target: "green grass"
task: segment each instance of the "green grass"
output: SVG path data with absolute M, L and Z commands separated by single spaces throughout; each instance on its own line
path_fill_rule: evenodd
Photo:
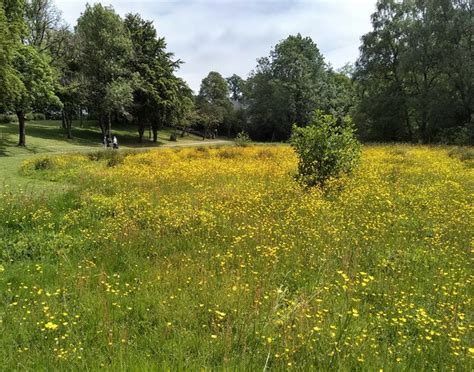
M 296 157 L 288 146 L 263 146 L 212 148 L 176 148 L 129 154 L 122 152 L 99 152 L 30 157 L 21 168 L 29 180 L 55 179 L 55 184 L 72 185 L 60 193 L 49 187 L 38 193 L 26 193 L 20 188 L 0 192 L 0 359 L 3 370 L 222 370 L 365 370 L 372 371 L 473 370 L 472 307 L 473 172 L 462 156 L 454 156 L 451 148 L 398 145 L 364 147 L 362 162 L 354 177 L 329 184 L 327 191 L 302 189 L 295 183 Z
M 0 188 L 20 188 L 34 192 L 42 191 L 50 187 L 61 188 L 68 185 L 53 184 L 45 180 L 33 180 L 27 177 L 21 176 L 19 172 L 22 162 L 36 155 L 77 152 L 85 152 L 99 150 L 103 148 L 100 131 L 95 121 L 84 121 L 82 129 L 79 122 L 74 120 L 72 132 L 73 139 L 67 139 L 65 132 L 61 127 L 61 121 L 28 121 L 26 125 L 26 147 L 18 147 L 18 123 L 0 124 Z M 182 146 L 215 143 L 223 143 L 227 141 L 202 141 L 202 138 L 194 135 L 178 136 L 178 142 L 168 141 L 173 131 L 172 129 L 159 130 L 157 143 L 152 142 L 149 138 L 148 133 L 145 133 L 143 144 L 138 143 L 138 136 L 136 126 L 113 126 L 113 132 L 118 138 L 121 149 L 126 150 L 136 150 L 149 149 L 170 146 Z

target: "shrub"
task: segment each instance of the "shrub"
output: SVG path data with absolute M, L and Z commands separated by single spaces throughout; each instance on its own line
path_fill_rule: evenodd
M 37 121 L 41 121 L 46 120 L 46 118 L 45 114 L 41 113 L 33 113 L 32 118 L 33 116 L 33 120 Z
M 0 114 L 0 123 L 6 123 L 4 124 L 12 123 L 17 121 L 17 119 L 16 115 L 10 114 Z
M 250 142 L 251 141 L 249 136 L 245 131 L 241 131 L 243 132 L 238 133 L 234 141 L 237 146 L 244 147 L 248 146 L 248 145 Z
M 171 141 L 176 142 L 177 140 L 177 135 L 174 133 L 173 132 L 170 136 L 169 141 Z
M 453 158 L 456 158 L 470 166 L 474 166 L 474 150 L 472 147 L 468 147 L 460 146 L 462 147 L 457 147 L 449 151 L 448 155 Z
M 440 132 L 436 138 L 436 141 L 443 144 L 452 145 L 462 146 L 467 145 L 472 145 L 474 142 L 474 124 L 469 123 L 464 126 L 451 128 L 446 128 L 440 131 Z
M 54 167 L 54 162 L 52 158 L 48 157 L 39 157 L 41 158 L 34 159 L 32 164 L 34 170 L 46 170 L 53 169 Z
M 359 143 L 356 139 L 354 133 L 354 129 L 351 118 L 347 117 L 339 121 L 333 115 L 326 115 L 317 110 L 311 123 L 308 127 L 300 128 L 294 125 L 291 139 L 291 143 L 298 156 L 298 172 L 297 179 L 308 188 L 316 185 L 323 186 L 330 178 L 337 178 L 344 174 L 350 174 L 359 162 L 361 149 Z

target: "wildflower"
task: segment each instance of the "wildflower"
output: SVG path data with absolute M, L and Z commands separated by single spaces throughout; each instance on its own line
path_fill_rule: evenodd
M 58 325 L 50 321 L 51 322 L 47 322 L 44 326 L 46 329 L 55 330 L 58 328 Z

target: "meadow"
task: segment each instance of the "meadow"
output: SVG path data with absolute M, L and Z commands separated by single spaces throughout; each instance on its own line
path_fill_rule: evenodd
M 324 191 L 317 188 L 306 190 L 295 182 L 296 158 L 291 147 L 281 146 L 164 149 L 145 152 L 105 151 L 35 156 L 22 159 L 18 177 L 57 186 L 34 191 L 6 185 L 0 191 L 0 356 L 1 369 L 68 370 L 72 369 L 147 370 L 169 369 L 318 370 L 472 370 L 474 353 L 472 313 L 473 194 L 474 178 L 472 160 L 456 148 L 403 145 L 365 145 L 361 164 L 353 177 L 331 182 Z

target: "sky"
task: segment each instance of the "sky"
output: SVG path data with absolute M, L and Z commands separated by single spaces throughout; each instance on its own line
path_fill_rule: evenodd
M 371 30 L 370 16 L 375 10 L 375 0 L 132 0 L 89 0 L 89 3 L 100 2 L 105 5 L 110 5 L 122 16 L 128 13 L 140 13 L 144 19 L 153 20 L 159 36 L 164 36 L 167 43 L 167 49 L 184 62 L 177 75 L 185 79 L 194 91 L 198 92 L 201 80 L 211 71 L 216 71 L 227 77 L 235 73 L 245 78 L 256 65 L 256 59 L 268 55 L 272 47 L 289 35 L 300 33 L 304 36 L 309 36 L 317 44 L 327 63 L 337 69 L 357 59 L 361 36 Z M 82 0 L 55 0 L 56 6 L 62 11 L 63 17 L 72 28 L 88 1 Z

